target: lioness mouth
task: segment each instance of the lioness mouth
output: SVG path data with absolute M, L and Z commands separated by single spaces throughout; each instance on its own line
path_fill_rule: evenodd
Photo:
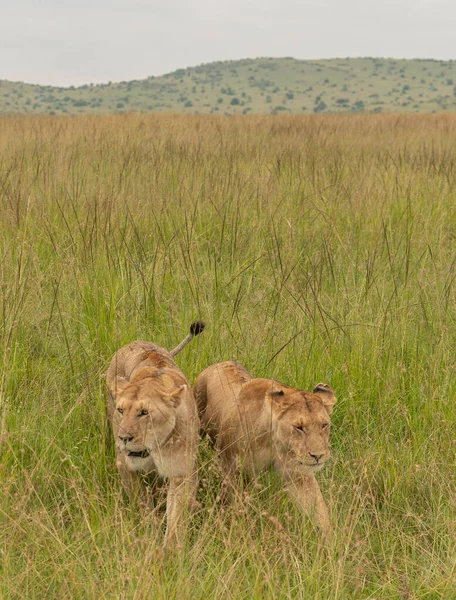
M 128 455 L 130 457 L 136 457 L 145 458 L 149 456 L 149 451 L 146 449 L 142 450 L 144 451 L 136 451 L 138 452 L 133 451 L 129 452 Z

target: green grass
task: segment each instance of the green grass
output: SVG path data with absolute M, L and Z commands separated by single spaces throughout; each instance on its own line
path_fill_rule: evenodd
M 1 403 L 0 432 L 0 598 L 172 598 L 453 599 L 455 595 L 456 500 L 455 469 L 456 432 L 455 283 L 456 189 L 454 180 L 456 119 L 450 116 L 224 117 L 126 115 L 70 118 L 4 118 L 0 120 L 0 361 Z M 216 502 L 220 480 L 211 449 L 203 441 L 200 459 L 199 512 L 191 519 L 189 544 L 174 556 L 162 557 L 163 524 L 142 523 L 125 502 L 116 473 L 104 406 L 104 373 L 116 348 L 138 337 L 171 347 L 181 340 L 193 318 L 204 318 L 208 327 L 177 359 L 191 381 L 210 363 L 235 358 L 254 373 L 307 389 L 324 380 L 337 392 L 332 434 L 333 459 L 318 476 L 334 525 L 334 537 L 327 551 L 321 548 L 312 525 L 300 516 L 272 473 L 247 486 L 233 506 L 222 509 Z
M 235 114 L 264 114 L 329 112 L 334 113 L 389 112 L 426 113 L 456 110 L 456 61 L 367 58 L 357 58 L 314 60 L 298 60 L 291 58 L 259 58 L 235 61 L 216 62 L 180 70 L 161 76 L 138 80 L 66 88 L 5 81 L 0 81 L 0 114 L 68 114 L 126 112 L 163 112 Z

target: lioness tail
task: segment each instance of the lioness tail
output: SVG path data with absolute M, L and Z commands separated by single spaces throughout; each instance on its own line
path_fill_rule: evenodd
M 191 324 L 190 329 L 190 333 L 184 338 L 180 344 L 170 351 L 170 353 L 173 357 L 177 355 L 193 338 L 198 335 L 203 331 L 205 327 L 205 323 L 201 321 L 196 321 Z

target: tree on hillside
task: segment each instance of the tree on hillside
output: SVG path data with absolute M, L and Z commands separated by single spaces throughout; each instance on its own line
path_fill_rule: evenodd
M 326 110 L 327 106 L 325 102 L 320 99 L 319 99 L 315 106 L 314 107 L 314 112 L 316 113 L 323 112 Z
M 364 111 L 364 102 L 361 100 L 359 100 L 352 104 L 352 111 L 356 112 L 360 112 Z

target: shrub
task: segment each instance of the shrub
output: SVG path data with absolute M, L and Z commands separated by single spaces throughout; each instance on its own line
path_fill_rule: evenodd
M 352 110 L 355 112 L 362 112 L 364 109 L 364 102 L 361 100 L 357 100 L 359 101 L 354 102 L 352 106 Z

